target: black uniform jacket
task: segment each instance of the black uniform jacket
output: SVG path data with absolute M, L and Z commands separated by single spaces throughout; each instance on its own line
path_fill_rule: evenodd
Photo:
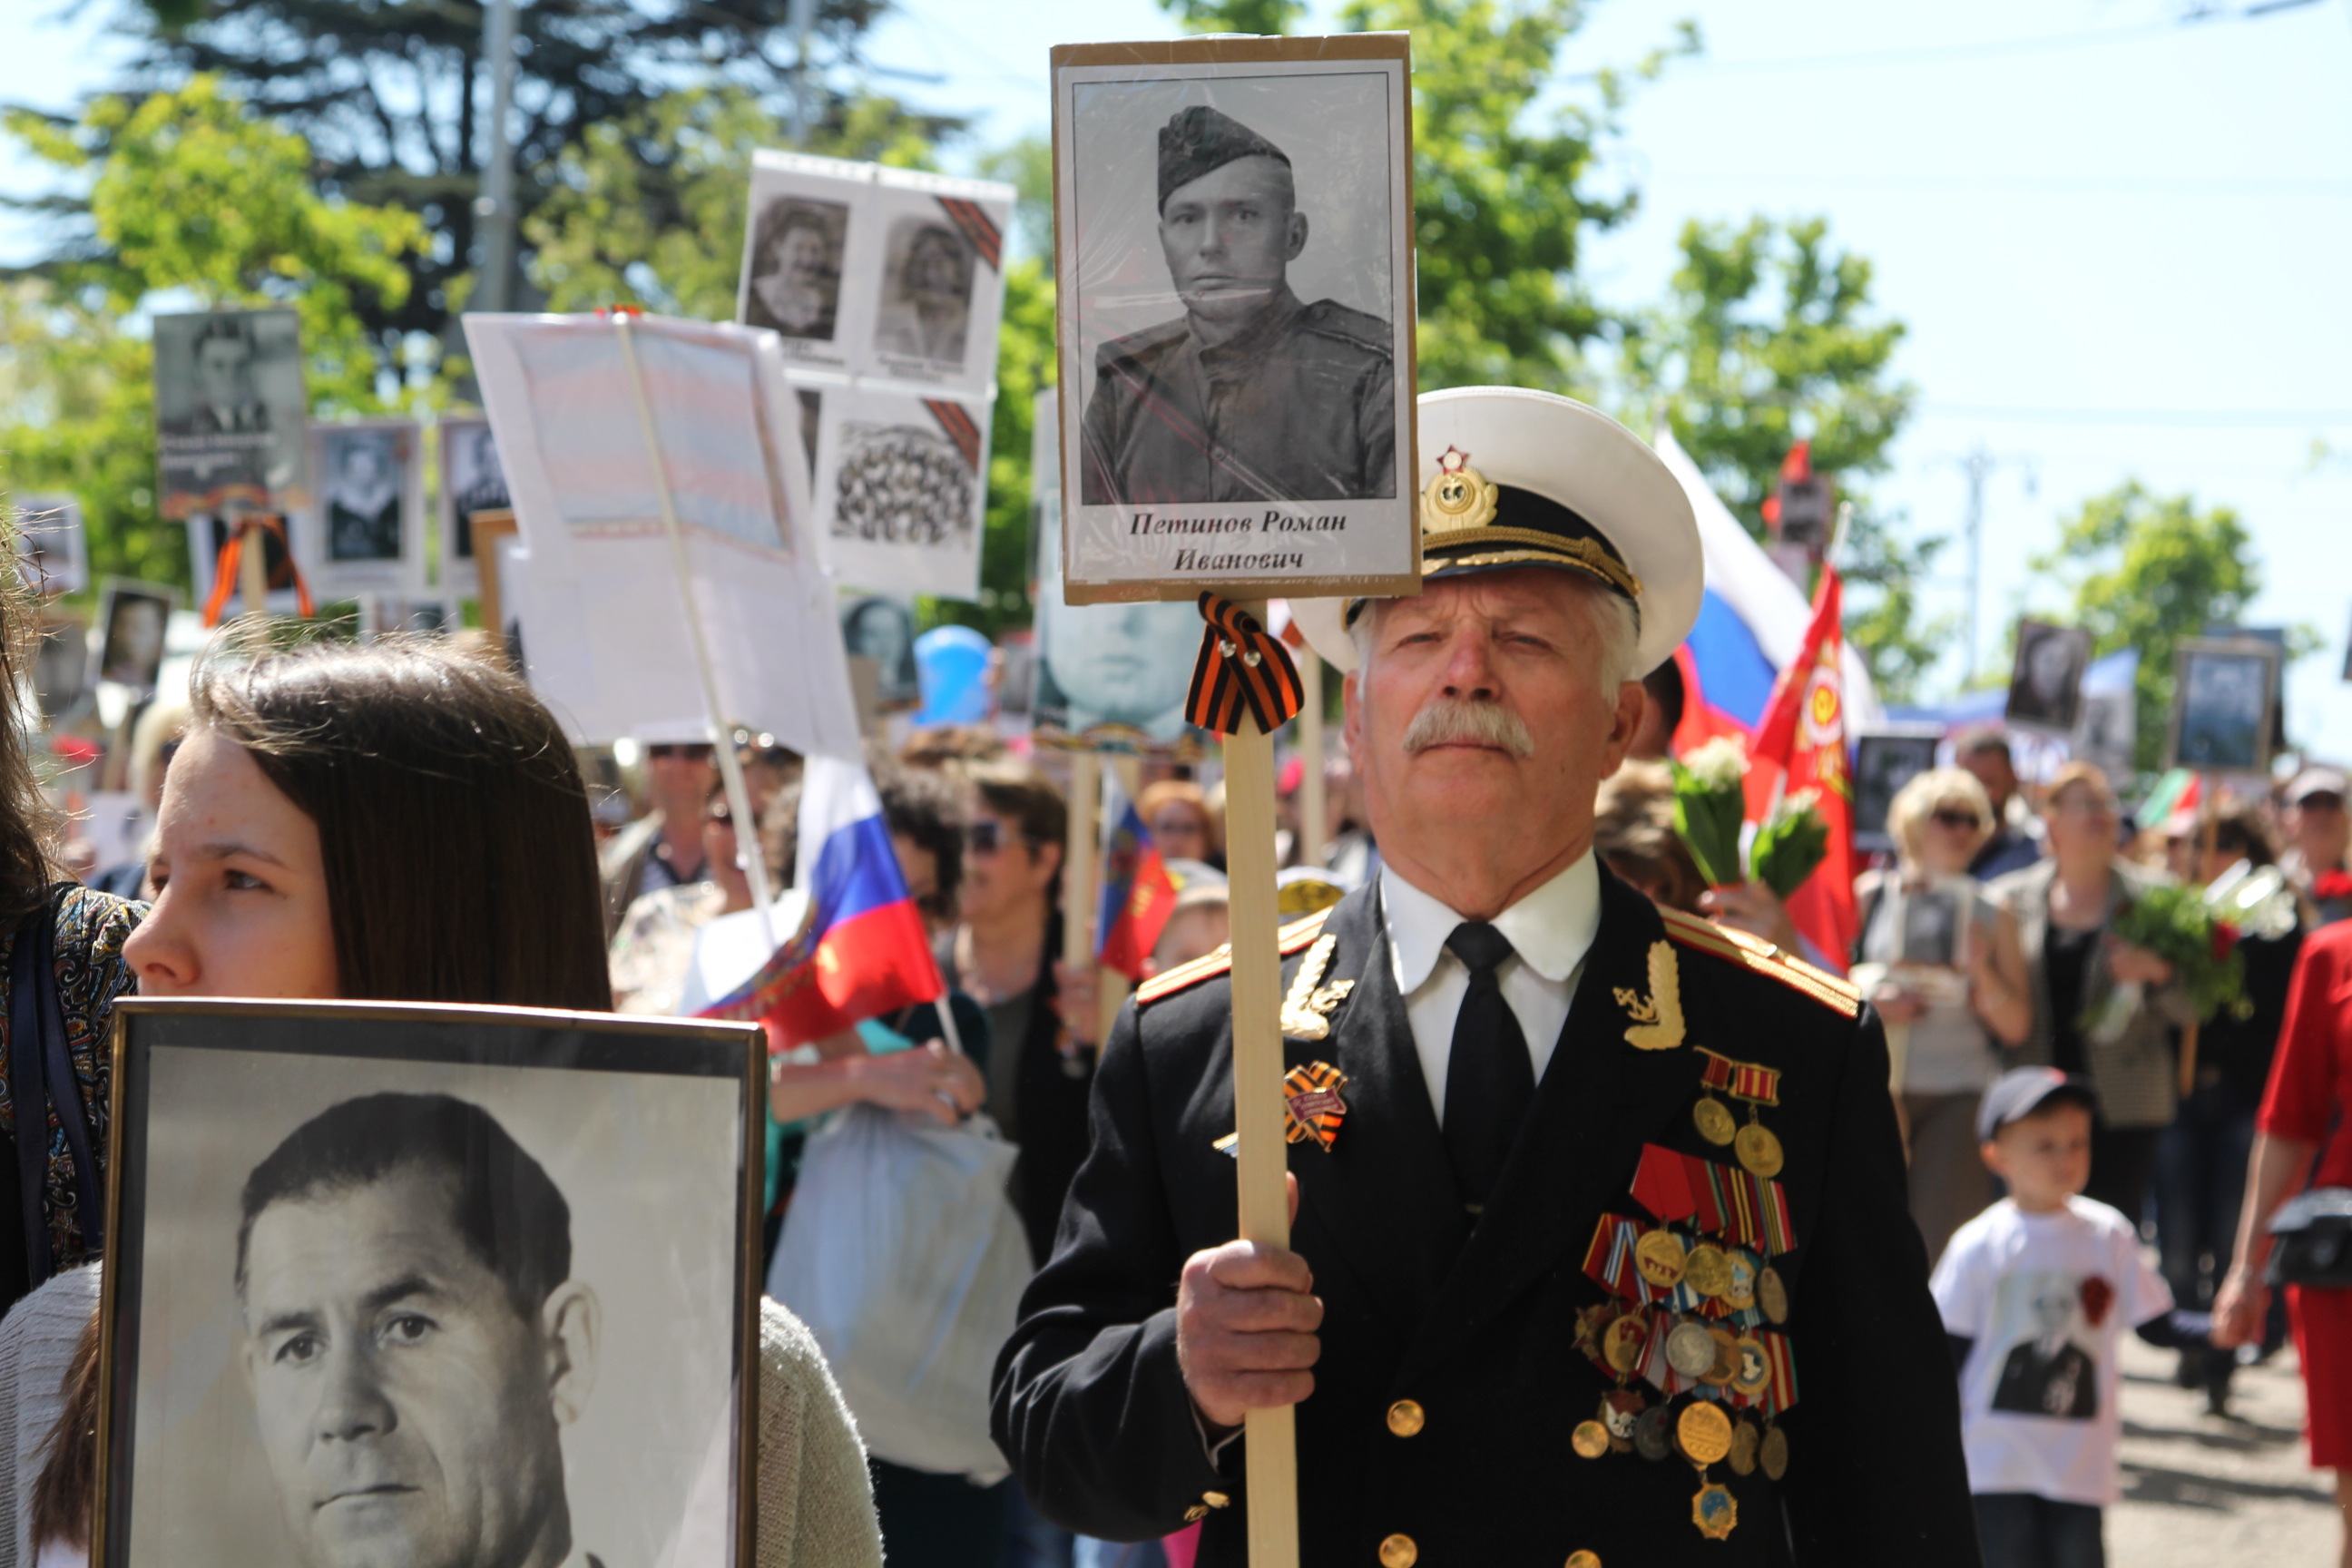
M 1392 973 L 1375 889 L 1349 895 L 1322 928 L 1338 941 L 1323 982 L 1354 979 L 1324 1041 L 1286 1040 L 1288 1065 L 1329 1061 L 1347 1074 L 1345 1119 L 1329 1152 L 1309 1141 L 1288 1148 L 1303 1196 L 1293 1235 L 1326 1308 L 1315 1388 L 1297 1414 L 1303 1563 L 1313 1568 L 1373 1568 L 1386 1537 L 1410 1536 L 1421 1568 L 1474 1564 L 1553 1568 L 1584 1550 L 1611 1568 L 1681 1564 L 1977 1565 L 1950 1354 L 1929 1293 L 1923 1242 L 1910 1219 L 1882 1027 L 1840 984 L 1682 916 L 1672 928 L 1650 902 L 1602 870 L 1602 916 L 1564 1031 L 1504 1174 L 1475 1230 L 1459 1199 Z M 1234 1161 L 1211 1145 L 1233 1128 L 1229 979 L 1219 975 L 1123 1013 L 1100 1065 L 1092 1102 L 1092 1145 L 1063 1213 L 1054 1258 L 1032 1283 L 995 1373 L 993 1433 L 1038 1510 L 1065 1527 L 1116 1540 L 1171 1532 L 1210 1491 L 1233 1500 L 1206 1516 L 1200 1563 L 1245 1563 L 1242 1442 L 1209 1460 L 1178 1366 L 1174 1304 L 1182 1264 L 1235 1234 Z M 1722 1161 L 1690 1118 L 1705 1060 L 1698 1045 L 1780 1070 L 1780 1105 L 1762 1113 L 1787 1150 L 1783 1183 L 1798 1247 L 1772 1260 L 1787 1285 L 1799 1402 L 1783 1418 L 1790 1461 L 1782 1482 L 1712 1468 L 1738 1499 L 1738 1524 L 1726 1541 L 1705 1540 L 1692 1523 L 1696 1472 L 1680 1458 L 1577 1458 L 1570 1438 L 1612 1384 L 1573 1342 L 1578 1310 L 1605 1298 L 1580 1267 L 1601 1213 L 1643 1214 L 1627 1194 L 1645 1141 Z M 1616 988 L 1649 994 L 1648 949 L 1674 937 L 1687 1043 L 1657 1052 L 1634 1048 Z M 1420 1405 L 1425 1425 L 1398 1436 L 1387 1414 L 1402 1399 Z

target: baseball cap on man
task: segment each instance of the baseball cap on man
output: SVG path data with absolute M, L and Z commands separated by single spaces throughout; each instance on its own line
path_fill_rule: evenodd
M 1980 1142 L 1990 1142 L 2003 1127 L 2032 1115 L 2056 1100 L 2076 1104 L 2095 1114 L 2097 1107 L 2096 1092 L 2087 1079 L 2066 1074 L 2053 1067 L 2021 1067 L 2007 1072 L 1985 1091 L 1978 1113 L 1977 1131 Z
M 2296 775 L 2287 787 L 2284 796 L 2287 804 L 2295 805 L 2315 795 L 2332 795 L 2342 800 L 2347 794 L 2347 779 L 2343 770 L 2325 765 L 2315 765 L 2305 768 Z

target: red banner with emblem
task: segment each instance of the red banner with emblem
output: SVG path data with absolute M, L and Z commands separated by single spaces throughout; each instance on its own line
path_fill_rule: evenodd
M 1842 677 L 1842 582 L 1834 567 L 1824 563 L 1800 655 L 1780 674 L 1752 747 L 1746 784 L 1747 817 L 1760 825 L 1777 801 L 1811 789 L 1828 834 L 1824 859 L 1787 902 L 1793 924 L 1834 971 L 1843 974 L 1860 923 L 1853 889 L 1855 871 L 1850 774 L 1848 770 Z

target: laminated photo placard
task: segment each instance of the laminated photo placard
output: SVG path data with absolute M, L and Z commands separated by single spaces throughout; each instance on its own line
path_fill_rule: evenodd
M 1052 52 L 1066 591 L 1072 602 L 1192 597 L 1209 586 L 1234 597 L 1413 592 L 1417 586 L 1409 38 L 1402 33 L 1318 38 L 1228 38 L 1058 47 Z
M 14 538 L 19 567 L 27 586 L 45 598 L 82 592 L 88 585 L 87 550 L 83 512 L 79 500 L 71 495 L 31 493 L 15 497 Z
M 295 518 L 295 553 L 320 600 L 341 600 L 362 595 L 416 590 L 424 582 L 425 553 L 423 432 L 416 421 L 404 419 L 379 419 L 313 426 L 313 469 L 318 477 L 315 504 Z
M 443 418 L 438 425 L 439 472 L 437 515 L 440 532 L 438 585 L 444 595 L 461 598 L 474 595 L 478 589 L 478 574 L 469 519 L 474 511 L 506 509 L 513 504 L 494 431 L 485 416 Z
M 896 595 L 927 594 L 968 600 L 977 595 L 984 520 L 990 406 L 985 401 L 865 384 L 824 389 L 821 399 L 813 501 L 824 562 L 845 584 L 887 587 Z
M 156 316 L 153 324 L 154 396 L 158 435 L 160 515 L 173 521 L 252 511 L 285 516 L 309 503 L 307 405 L 298 315 L 289 308 Z

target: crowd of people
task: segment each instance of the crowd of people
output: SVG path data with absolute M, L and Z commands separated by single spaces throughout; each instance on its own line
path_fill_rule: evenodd
M 2113 1334 L 2127 1328 L 2180 1351 L 2179 1379 L 2225 1414 L 2233 1371 L 2292 1338 L 2310 1394 L 2312 1457 L 2352 1502 L 2352 1318 L 2344 1291 L 2264 1286 L 2271 1216 L 2305 1187 L 2352 1186 L 2352 1143 L 2336 1131 L 2352 1095 L 2352 827 L 2342 772 L 2311 764 L 2273 791 L 2137 822 L 2099 769 L 2078 761 L 2027 784 L 1998 731 L 1969 731 L 1893 798 L 1885 854 L 1854 884 L 1860 934 L 1850 952 L 1811 956 L 1850 977 L 1885 1034 L 1910 1209 L 1960 1375 L 1962 1430 L 1988 1563 L 2092 1563 L 2116 1474 Z M 777 889 L 794 883 L 800 760 L 769 735 L 732 736 L 755 821 L 737 822 L 711 743 L 647 744 L 625 773 L 627 811 L 614 811 L 550 712 L 494 651 L 449 638 L 281 647 L 231 632 L 206 647 L 183 701 L 155 701 L 130 730 L 131 776 L 154 822 L 147 854 L 85 887 L 58 875 L 55 820 L 16 714 L 0 710 L 0 1016 L 39 1018 L 37 1040 L 12 1028 L 0 1057 L 54 1045 L 73 1070 L 39 1105 L 0 1098 L 0 1130 L 48 1157 L 0 1163 L 0 1547 L 28 1565 L 72 1563 L 86 1547 L 94 1449 L 110 1008 L 124 994 L 357 997 L 678 1014 L 708 1001 L 694 964 L 698 933 L 753 904 L 751 857 Z M 766 1246 L 776 1247 L 806 1136 L 825 1114 L 860 1102 L 951 1124 L 982 1111 L 1020 1152 L 1007 1193 L 1037 1267 L 1097 1241 L 1071 1193 L 1112 1126 L 1098 1081 L 1120 977 L 1064 959 L 1068 921 L 1090 922 L 1094 890 L 1065 891 L 1067 761 L 977 724 L 917 731 L 866 756 L 901 875 L 927 925 L 952 1016 L 926 1003 L 776 1055 L 770 1082 Z M 1067 1527 L 1087 1509 L 1057 1507 L 1015 1479 L 983 1487 L 865 1455 L 849 1409 L 807 1331 L 772 1301 L 761 1316 L 761 1562 L 1190 1568 L 1201 1525 L 1124 1545 Z M 1784 907 L 1760 886 L 1710 887 L 1678 835 L 1658 703 L 1599 783 L 1591 848 L 1612 877 L 1586 900 L 1626 899 L 1806 952 Z M 1348 756 L 1294 757 L 1283 773 L 1281 856 L 1303 912 L 1377 883 L 1403 900 L 1424 844 L 1379 833 L 1374 742 L 1353 733 Z M 2116 934 L 2117 914 L 2162 884 L 2210 885 L 2276 865 L 2292 916 L 2244 939 L 2246 1003 L 2200 1025 L 2172 967 Z M 1134 764 L 1136 805 L 1177 892 L 1145 976 L 1215 953 L 1227 936 L 1222 803 L 1213 767 L 1151 758 Z M 2108 1305 L 2020 1298 L 2049 1319 L 2044 1354 L 1988 1362 L 2008 1279 L 2034 1268 L 2092 1274 L 2117 1293 Z M 1559 999 L 1509 1003 L 1558 1032 L 1584 959 L 1546 974 L 1532 946 L 1525 960 Z M 1418 973 L 1459 972 L 1465 1018 L 1494 971 L 1450 959 L 1438 925 Z M 1306 843 L 1299 805 L 1306 768 L 1321 769 L 1333 811 L 1326 845 Z M 1211 1462 L 1248 1401 L 1209 1406 L 1192 1412 Z M 2078 1411 L 2090 1424 L 2061 1447 L 2017 1415 Z M 2100 1359 L 2063 1331 L 2078 1310 L 2107 1338 Z M 2196 1068 L 2183 1093 L 2179 1064 L 2193 1030 Z

